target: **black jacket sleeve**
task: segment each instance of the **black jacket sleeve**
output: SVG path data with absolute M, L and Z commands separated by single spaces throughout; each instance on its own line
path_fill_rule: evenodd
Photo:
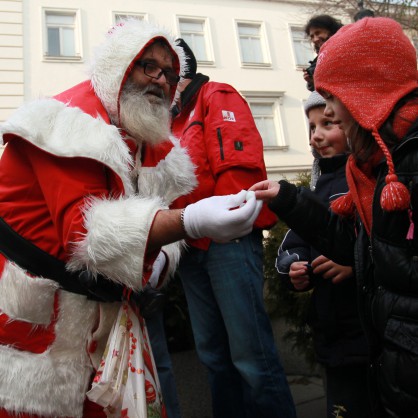
M 331 259 L 338 264 L 352 266 L 354 263 L 354 250 L 355 236 L 354 219 L 342 218 L 334 213 L 309 190 L 303 187 L 298 187 L 281 179 L 279 193 L 269 204 L 269 208 L 295 232 L 304 240 L 322 254 Z
M 283 280 L 287 287 L 291 290 L 296 291 L 290 281 L 289 273 L 291 264 L 298 261 L 302 261 L 311 262 L 311 253 L 310 246 L 305 242 L 293 231 L 289 230 L 285 236 L 279 248 L 275 266 L 278 272 L 280 280 Z M 309 289 L 304 289 L 308 291 L 311 287 Z

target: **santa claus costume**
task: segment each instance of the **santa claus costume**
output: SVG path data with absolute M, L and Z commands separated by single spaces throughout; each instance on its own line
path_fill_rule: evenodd
M 3 142 L 7 145 L 0 164 L 0 217 L 20 236 L 43 251 L 63 262 L 70 271 L 88 270 L 92 275 L 99 275 L 128 289 L 139 291 L 147 283 L 156 254 L 147 254 L 147 238 L 156 213 L 166 208 L 173 199 L 192 190 L 196 182 L 192 165 L 186 153 L 173 138 L 169 139 L 163 155 L 155 155 L 153 148 L 127 138 L 118 125 L 119 100 L 122 88 L 136 61 L 149 44 L 161 38 L 173 52 L 175 69 L 178 74 L 184 60 L 170 35 L 148 23 L 128 21 L 111 30 L 97 52 L 90 79 L 53 98 L 37 100 L 22 106 L 1 128 Z M 52 278 L 34 275 L 29 268 L 24 268 L 10 256 L 0 255 L 0 398 L 1 416 L 25 416 L 72 417 L 93 416 L 85 410 L 85 396 L 98 365 L 120 302 L 102 303 L 63 289 Z M 180 255 L 180 245 L 172 244 L 165 248 L 169 261 L 167 275 L 174 269 Z

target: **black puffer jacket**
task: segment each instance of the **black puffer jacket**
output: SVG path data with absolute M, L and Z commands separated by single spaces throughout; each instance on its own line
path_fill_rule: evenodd
M 375 417 L 418 418 L 418 208 L 418 144 L 418 123 L 415 123 L 407 137 L 392 151 L 396 172 L 400 181 L 408 187 L 411 193 L 411 211 L 383 212 L 379 203 L 387 172 L 387 167 L 385 161 L 377 167 L 377 182 L 373 204 L 373 223 L 370 239 L 367 235 L 359 219 L 353 220 L 340 218 L 326 209 L 311 198 L 306 190 L 296 188 L 291 184 L 283 182 L 279 193 L 270 205 L 271 209 L 304 239 L 312 244 L 325 255 L 342 265 L 350 265 L 354 260 L 358 286 L 360 312 L 370 346 L 370 371 Z M 413 239 L 406 239 L 411 226 L 410 213 L 416 227 Z
M 307 322 L 312 328 L 317 361 L 327 367 L 333 367 L 367 362 L 367 344 L 362 330 L 358 313 L 355 276 L 351 277 L 338 284 L 334 284 L 329 280 L 324 280 L 322 276 L 312 275 L 310 288 L 314 287 L 311 299 Z M 348 188 L 345 176 L 345 166 L 348 155 L 340 155 L 330 158 L 323 158 L 319 160 L 321 174 L 316 185 L 315 194 L 327 207 L 331 201 L 347 192 Z M 295 261 L 304 261 L 311 262 L 321 254 L 297 235 L 294 231 L 290 229 L 279 248 L 276 266 L 280 278 L 285 281 L 289 288 L 294 289 L 290 281 L 289 275 L 290 265 Z

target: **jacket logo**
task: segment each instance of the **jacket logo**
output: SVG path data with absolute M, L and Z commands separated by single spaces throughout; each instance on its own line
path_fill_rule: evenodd
M 222 110 L 222 114 L 223 118 L 224 121 L 235 122 L 236 122 L 235 116 L 233 111 Z
M 242 141 L 234 141 L 234 146 L 235 150 L 239 151 L 243 151 L 244 150 L 244 146 Z

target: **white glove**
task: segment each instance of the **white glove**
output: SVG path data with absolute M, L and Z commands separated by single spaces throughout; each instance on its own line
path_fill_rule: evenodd
M 151 287 L 155 289 L 157 287 L 159 280 L 161 274 L 165 266 L 166 262 L 166 256 L 164 252 L 160 251 L 152 266 L 152 272 L 149 280 L 148 283 Z
M 204 237 L 208 237 L 219 242 L 226 242 L 239 237 L 249 234 L 252 230 L 253 224 L 262 208 L 262 200 L 257 201 L 254 192 L 243 190 L 235 195 L 215 196 L 201 200 L 186 207 L 184 213 L 184 225 L 187 235 L 191 238 L 196 239 Z

